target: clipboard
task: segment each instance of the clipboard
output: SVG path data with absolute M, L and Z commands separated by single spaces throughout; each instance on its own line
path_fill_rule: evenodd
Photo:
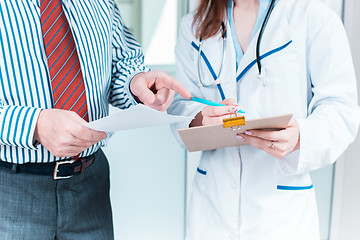
M 247 130 L 255 129 L 259 129 L 280 130 L 285 128 L 288 124 L 293 115 L 294 114 L 286 114 L 270 117 L 253 119 L 246 121 L 245 120 L 244 116 L 232 118 L 224 119 L 222 124 L 206 126 L 202 126 L 183 129 L 179 129 L 178 132 L 189 152 L 210 150 L 234 146 L 245 145 L 248 143 L 236 138 L 236 134 L 243 133 Z

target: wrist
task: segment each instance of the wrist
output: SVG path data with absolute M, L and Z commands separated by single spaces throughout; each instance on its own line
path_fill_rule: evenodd
M 43 111 L 45 110 L 41 110 L 38 116 L 35 128 L 33 137 L 33 141 L 34 145 L 39 144 L 40 142 L 39 130 L 39 126 L 41 123 L 40 124 L 41 120 L 41 119 L 43 115 Z
M 134 81 L 135 83 L 139 77 L 144 73 L 142 72 L 138 72 L 134 74 L 131 78 L 128 86 L 128 90 L 131 96 L 135 101 L 137 103 L 138 103 L 142 104 L 143 102 L 133 93 L 132 89 L 134 85 Z

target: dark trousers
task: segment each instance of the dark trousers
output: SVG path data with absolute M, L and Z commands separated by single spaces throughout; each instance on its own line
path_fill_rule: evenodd
M 109 240 L 114 239 L 112 217 L 109 193 L 109 167 L 107 159 L 100 149 L 96 154 L 94 163 L 87 168 L 82 174 L 74 176 L 69 179 L 55 181 L 51 176 L 44 176 L 19 173 L 15 173 L 10 170 L 4 168 L 0 168 L 0 240 L 51 240 L 55 239 L 62 240 L 96 240 Z

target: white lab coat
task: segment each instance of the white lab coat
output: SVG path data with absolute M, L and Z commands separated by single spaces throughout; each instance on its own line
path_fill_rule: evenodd
M 355 138 L 360 120 L 359 108 L 357 104 L 356 82 L 352 59 L 346 35 L 341 21 L 335 13 L 318 0 L 279 0 L 270 18 L 261 43 L 261 55 L 276 51 L 261 61 L 266 73 L 265 84 L 257 78 L 258 71 L 255 63 L 236 84 L 236 78 L 256 59 L 255 50 L 258 33 L 249 44 L 236 73 L 236 57 L 231 32 L 227 32 L 228 36 L 225 63 L 222 70 L 221 85 L 227 98 L 236 99 L 241 108 L 246 111 L 246 119 L 293 113 L 299 124 L 300 130 L 300 149 L 279 160 L 262 151 L 251 146 L 232 147 L 203 152 L 193 186 L 188 218 L 186 236 L 186 240 L 222 240 L 229 239 L 252 240 L 308 240 L 319 239 L 319 231 L 318 216 L 315 195 L 309 172 L 333 163 Z M 203 88 L 198 85 L 197 65 L 198 51 L 190 44 L 194 42 L 198 47 L 199 41 L 194 36 L 192 26 L 192 13 L 183 18 L 176 48 L 177 66 L 177 78 L 194 95 L 217 101 L 222 101 L 217 87 Z M 222 52 L 222 39 L 220 35 L 204 41 L 203 50 L 217 74 L 220 67 Z M 178 94 L 168 111 L 173 114 L 187 115 L 194 117 L 205 106 L 201 104 L 182 99 Z M 174 133 L 181 142 L 176 130 L 189 127 L 189 122 L 172 125 Z M 213 79 L 202 60 L 203 80 Z M 292 190 L 288 187 L 304 188 L 303 190 Z

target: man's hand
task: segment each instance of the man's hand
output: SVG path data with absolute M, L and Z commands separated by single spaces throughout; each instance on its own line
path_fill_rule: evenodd
M 35 140 L 39 141 L 40 143 L 56 157 L 71 157 L 76 156 L 83 151 L 107 137 L 106 133 L 92 130 L 82 125 L 87 122 L 78 116 L 75 112 L 55 109 L 41 110 L 37 123 L 34 136 Z
M 172 103 L 175 92 L 179 93 L 183 97 L 189 99 L 191 96 L 190 92 L 185 89 L 177 80 L 173 78 L 165 72 L 157 71 L 146 72 L 137 74 L 131 81 L 130 86 L 130 90 L 135 97 L 136 97 L 145 105 L 160 111 L 165 111 L 169 106 Z

